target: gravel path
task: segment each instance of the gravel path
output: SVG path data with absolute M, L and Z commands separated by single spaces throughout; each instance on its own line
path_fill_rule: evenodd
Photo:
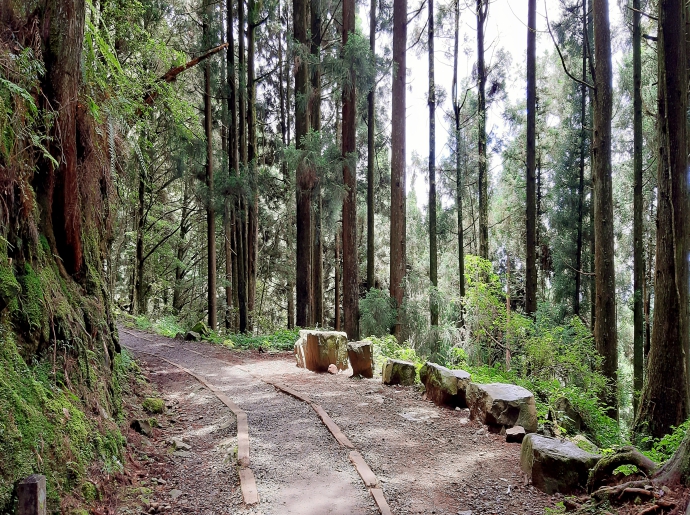
M 232 351 L 212 344 L 183 342 L 145 333 L 137 337 L 120 331 L 122 344 L 133 349 L 158 354 L 204 376 L 206 380 L 222 390 L 248 413 L 251 467 L 256 476 L 261 504 L 246 513 L 269 514 L 351 514 L 378 513 L 361 480 L 348 460 L 347 451 L 338 444 L 308 405 L 279 392 L 259 379 L 264 378 L 279 381 L 319 403 L 363 456 L 378 478 L 393 513 L 400 515 L 423 513 L 441 515 L 472 514 L 521 515 L 544 513 L 544 507 L 552 507 L 561 499 L 545 495 L 527 484 L 519 468 L 520 445 L 505 443 L 503 436 L 488 433 L 480 424 L 469 420 L 467 411 L 440 408 L 423 399 L 419 390 L 411 387 L 389 387 L 381 384 L 379 379 L 352 379 L 347 371 L 336 375 L 314 373 L 295 367 L 293 353 L 260 353 L 253 351 Z
M 133 335 L 131 330 L 120 330 L 120 342 L 143 359 L 150 359 L 143 352 L 156 354 L 199 374 L 208 382 L 225 393 L 248 414 L 251 468 L 256 478 L 260 501 L 259 505 L 247 511 L 264 515 L 364 515 L 378 512 L 369 494 L 348 459 L 348 452 L 338 444 L 308 405 L 282 393 L 237 367 L 213 357 L 194 352 L 189 345 L 148 334 Z

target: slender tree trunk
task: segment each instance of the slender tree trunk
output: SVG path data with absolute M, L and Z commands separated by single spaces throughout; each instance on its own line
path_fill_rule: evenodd
M 258 196 L 257 165 L 258 151 L 257 147 L 256 106 L 255 61 L 255 37 L 257 18 L 257 6 L 255 0 L 248 0 L 247 61 L 247 107 L 248 119 L 247 128 L 248 134 L 247 138 L 248 176 L 250 184 L 251 197 L 248 202 L 247 250 L 248 262 L 247 278 L 248 284 L 248 309 L 250 316 L 248 323 L 249 330 L 252 331 L 255 307 L 257 272 L 259 198 Z
M 135 278 L 133 291 L 134 293 L 132 305 L 132 314 L 136 316 L 145 312 L 144 299 L 144 244 L 143 240 L 145 221 L 145 178 L 146 172 L 142 168 L 139 173 L 137 214 L 136 218 L 137 222 L 135 259 Z
M 576 316 L 580 314 L 580 298 L 582 286 L 582 262 L 583 240 L 584 196 L 584 180 L 586 153 L 586 110 L 587 88 L 583 83 L 581 86 L 581 107 L 580 120 L 581 124 L 580 135 L 580 156 L 579 171 L 578 194 L 578 218 L 576 252 L 575 289 L 573 299 L 573 312 Z M 584 84 L 587 80 L 587 17 L 586 0 L 583 0 L 582 25 L 583 42 L 582 47 L 582 80 Z
M 208 324 L 211 330 L 215 330 L 217 325 L 216 269 L 216 244 L 215 225 L 213 161 L 212 105 L 211 88 L 211 71 L 210 62 L 206 61 L 204 65 L 204 124 L 206 140 L 206 183 L 208 190 L 207 209 L 207 231 L 208 267 Z M 203 28 L 205 41 L 210 43 L 210 26 L 213 8 L 211 3 L 207 3 Z
M 375 234 L 374 177 L 375 155 L 375 105 L 376 85 L 374 81 L 371 89 L 368 94 L 367 99 L 368 110 L 367 117 L 367 142 L 368 149 L 367 153 L 368 157 L 367 170 L 367 291 L 375 286 Z M 370 30 L 369 34 L 371 55 L 375 58 L 376 28 L 376 0 L 371 0 L 370 5 Z
M 431 326 L 438 326 L 439 315 L 436 291 L 438 287 L 437 227 L 436 194 L 436 173 L 435 122 L 436 101 L 434 71 L 434 5 L 433 0 L 428 0 L 428 19 L 427 23 L 428 33 L 429 87 L 428 96 L 429 118 L 429 199 L 428 207 L 429 225 L 429 277 L 433 290 L 430 301 Z
M 183 298 L 183 287 L 182 283 L 187 271 L 184 265 L 184 261 L 186 253 L 186 238 L 189 228 L 188 221 L 189 211 L 188 207 L 189 201 L 189 184 L 185 179 L 183 190 L 182 208 L 180 218 L 179 241 L 177 248 L 177 263 L 175 271 L 175 284 L 173 294 L 173 300 L 172 304 L 174 309 L 178 314 L 184 305 Z
M 455 127 L 456 202 L 458 233 L 459 292 L 461 298 L 465 296 L 464 257 L 463 211 L 462 205 L 463 183 L 462 168 L 461 168 L 464 149 L 460 126 L 461 106 L 459 102 L 458 79 L 459 37 L 459 27 L 460 9 L 459 0 L 455 1 L 455 25 L 454 48 L 453 75 L 452 90 Z M 460 315 L 460 327 L 464 326 L 464 309 L 461 308 Z M 461 153 L 461 143 L 463 149 Z
M 313 170 L 303 154 L 298 162 L 296 174 L 297 189 L 296 193 L 297 245 L 296 274 L 297 327 L 308 327 L 312 319 L 311 308 L 313 304 L 311 234 L 311 205 L 312 191 L 315 179 Z M 303 139 L 309 132 L 310 120 L 310 111 L 308 98 L 309 92 L 309 71 L 306 61 L 301 61 L 297 63 L 295 74 L 295 133 L 297 149 L 305 151 Z M 293 0 L 293 15 L 294 37 L 296 41 L 305 50 L 309 49 L 309 43 L 307 31 L 307 0 Z
M 489 0 L 477 0 L 477 9 L 476 13 L 477 23 L 477 70 L 478 104 L 477 108 L 478 124 L 478 173 L 479 225 L 479 256 L 487 260 L 489 256 L 488 229 L 488 166 L 486 148 L 486 99 L 485 95 L 486 79 L 484 48 L 484 32 L 488 11 Z
M 227 63 L 227 82 L 228 86 L 227 109 L 229 117 L 228 122 L 228 176 L 230 180 L 238 174 L 239 170 L 238 141 L 237 112 L 237 90 L 235 60 L 235 52 L 233 0 L 226 0 L 226 19 L 228 48 L 226 57 Z M 226 244 L 226 280 L 228 284 L 226 288 L 226 303 L 228 307 L 226 315 L 226 327 L 229 331 L 234 325 L 233 309 L 234 301 L 237 295 L 236 268 L 232 266 L 236 261 L 236 250 L 233 244 L 234 240 L 233 229 L 234 218 L 230 195 L 227 195 L 225 201 L 225 213 L 224 228 Z
M 343 302 L 344 328 L 350 340 L 359 340 L 359 290 L 357 241 L 356 166 L 356 80 L 354 65 L 349 70 L 350 77 L 349 83 L 343 88 L 342 127 L 343 183 L 347 191 L 343 200 L 342 216 L 343 236 Z M 342 34 L 343 46 L 347 45 L 350 34 L 355 31 L 355 0 L 343 0 L 343 30 Z
M 248 158 L 247 135 L 247 113 L 246 70 L 245 9 L 244 0 L 238 0 L 237 4 L 238 10 L 238 65 L 235 70 L 238 81 L 238 149 L 239 159 L 236 173 L 241 182 L 246 177 Z M 249 325 L 247 247 L 246 235 L 247 213 L 247 202 L 244 194 L 240 193 L 237 199 L 235 211 L 235 225 L 234 236 L 236 244 L 238 304 L 239 328 L 241 333 L 247 332 Z
M 688 310 L 688 257 L 690 253 L 687 163 L 687 91 L 688 86 L 685 36 L 686 10 L 683 0 L 660 0 L 659 5 L 658 38 L 658 140 L 659 144 L 656 265 L 655 282 L 655 308 L 647 370 L 648 378 L 644 384 L 635 428 L 638 433 L 662 437 L 688 418 L 688 357 L 690 350 L 690 341 Z
M 633 0 L 633 89 L 634 109 L 633 132 L 634 191 L 633 204 L 633 226 L 634 246 L 633 250 L 634 272 L 633 286 L 634 290 L 633 307 L 633 347 L 634 351 L 633 366 L 633 400 L 635 414 L 637 410 L 639 397 L 643 387 L 644 361 L 644 321 L 643 306 L 644 272 L 643 213 L 644 209 L 642 187 L 642 108 L 641 85 L 641 31 L 640 0 Z
M 594 205 L 595 239 L 595 278 L 596 300 L 594 334 L 597 349 L 604 359 L 602 372 L 611 382 L 611 386 L 606 390 L 605 399 L 609 407 L 608 413 L 614 418 L 618 417 L 617 396 L 617 380 L 618 358 L 615 286 L 613 212 L 611 154 L 612 84 L 611 41 L 610 37 L 608 0 L 593 0 L 595 64 L 594 143 L 593 167 L 595 200 Z
M 341 331 L 341 310 L 340 297 L 341 269 L 340 246 L 341 232 L 339 229 L 336 233 L 335 242 L 335 277 L 334 300 L 334 327 L 336 331 Z
M 527 56 L 527 127 L 526 160 L 527 167 L 526 174 L 526 255 L 525 288 L 525 312 L 531 316 L 537 311 L 537 277 L 536 254 L 536 180 L 535 176 L 536 164 L 536 17 L 536 0 L 528 0 Z
M 322 202 L 321 181 L 317 178 L 314 195 L 313 227 L 312 266 L 313 301 L 313 325 L 324 326 L 323 281 L 323 252 L 322 229 Z M 311 71 L 312 98 L 311 121 L 311 129 L 317 132 L 321 132 L 321 71 L 320 60 L 322 23 L 321 18 L 321 0 L 311 0 L 311 53 L 317 63 Z
M 404 294 L 404 281 L 406 274 L 406 121 L 406 57 L 407 35 L 407 0 L 393 0 L 393 57 L 391 155 L 391 190 L 390 223 L 390 293 L 398 309 L 398 316 L 393 332 L 398 341 L 402 341 L 402 309 Z

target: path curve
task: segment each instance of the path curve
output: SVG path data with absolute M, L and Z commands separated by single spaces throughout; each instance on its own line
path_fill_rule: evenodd
M 263 380 L 237 364 L 203 354 L 176 340 L 166 343 L 156 336 L 120 328 L 120 343 L 136 355 L 147 354 L 161 359 L 191 375 L 217 396 L 237 417 L 239 474 L 245 504 L 257 504 L 263 515 L 326 515 L 365 515 L 379 512 L 383 515 L 391 513 L 373 472 L 322 408 L 283 385 Z M 354 464 L 354 470 L 348 463 Z

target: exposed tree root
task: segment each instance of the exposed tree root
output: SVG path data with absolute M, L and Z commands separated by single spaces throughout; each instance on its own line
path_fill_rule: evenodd
M 635 448 L 630 445 L 619 450 L 613 455 L 603 457 L 590 473 L 587 488 L 588 492 L 593 492 L 609 477 L 616 468 L 622 465 L 634 465 L 647 476 L 651 476 L 658 468 L 657 464 L 645 456 Z

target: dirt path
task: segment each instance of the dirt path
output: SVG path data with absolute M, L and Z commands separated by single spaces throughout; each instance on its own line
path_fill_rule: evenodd
M 186 474 L 178 474 L 178 482 L 160 490 L 179 490 L 189 513 L 253 513 L 267 515 L 371 514 L 380 512 L 348 459 L 348 449 L 339 445 L 309 405 L 280 392 L 260 379 L 277 380 L 319 403 L 361 454 L 377 476 L 392 512 L 399 515 L 417 513 L 445 515 L 465 514 L 539 514 L 557 501 L 525 484 L 519 468 L 519 444 L 506 444 L 500 436 L 487 433 L 480 425 L 468 420 L 466 412 L 447 410 L 424 401 L 416 389 L 385 387 L 377 380 L 354 380 L 346 375 L 315 374 L 296 367 L 291 353 L 266 354 L 250 351 L 239 352 L 204 343 L 183 342 L 127 329 L 120 332 L 121 342 L 152 368 L 161 368 L 150 377 L 169 402 L 177 400 L 180 406 L 209 406 L 210 413 L 229 413 L 211 393 L 190 378 L 196 385 L 196 398 L 183 397 L 168 388 L 167 377 L 181 373 L 169 364 L 145 353 L 152 353 L 187 368 L 230 397 L 248 415 L 252 470 L 255 474 L 260 503 L 252 507 L 242 505 L 236 473 L 231 464 L 217 465 L 215 455 L 222 455 L 222 445 L 210 438 L 219 422 L 196 423 L 185 431 L 193 452 Z M 215 480 L 222 476 L 222 487 L 197 488 Z M 235 421 L 230 412 L 231 423 L 224 430 L 236 435 Z M 225 451 L 237 442 L 225 434 Z M 174 428 L 190 422 L 182 416 Z

